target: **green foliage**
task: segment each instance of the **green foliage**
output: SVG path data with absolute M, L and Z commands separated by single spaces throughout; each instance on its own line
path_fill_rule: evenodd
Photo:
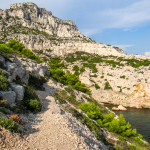
M 7 91 L 9 89 L 10 85 L 10 84 L 7 78 L 8 76 L 7 72 L 0 68 L 0 91 Z
M 121 135 L 127 137 L 132 137 L 137 141 L 142 139 L 143 138 L 138 136 L 140 135 L 138 135 L 136 129 L 132 129 L 130 124 L 126 122 L 126 121 L 122 114 L 117 118 L 119 119 L 115 119 L 114 116 L 114 114 L 112 113 L 105 114 L 101 113 L 101 109 L 98 107 L 93 103 L 80 103 L 78 107 L 87 114 L 89 118 L 96 120 L 99 125 L 106 128 L 110 131 Z
M 82 63 L 83 66 L 88 68 L 92 69 L 92 72 L 95 73 L 97 72 L 96 64 L 90 63 Z
M 125 75 L 123 75 L 121 76 L 119 77 L 125 79 Z
M 95 107 L 97 106 L 93 103 L 90 104 L 86 103 L 81 103 L 79 106 L 80 109 L 85 112 L 88 116 L 89 117 L 92 119 L 96 120 L 99 119 L 103 119 L 103 115 L 100 111 L 100 108 L 99 107 Z
M 66 101 L 67 101 L 72 104 L 76 106 L 77 106 L 81 103 L 78 101 L 77 101 L 75 96 L 73 92 L 74 91 L 69 91 L 69 95 L 70 94 L 69 96 L 65 90 L 61 90 L 63 91 L 58 91 L 57 93 L 53 94 L 53 97 L 58 100 L 60 100 L 58 101 L 62 104 L 66 103 Z M 68 89 L 67 90 L 68 92 Z
M 7 43 L 7 45 L 8 47 L 13 49 L 14 51 L 19 52 L 20 52 L 25 48 L 23 44 L 16 40 L 13 40 L 13 39 L 8 42 L 10 43 Z
M 96 91 L 98 89 L 100 89 L 100 86 L 97 84 L 95 84 Z
M 4 76 L 4 77 L 8 78 L 8 73 L 4 70 L 0 68 L 0 75 Z
M 12 40 L 14 39 L 10 40 L 8 43 L 4 44 L 0 44 L 0 54 L 6 57 L 9 57 L 13 55 L 13 54 L 17 55 L 15 54 L 19 54 L 23 56 L 31 59 L 36 61 L 37 62 L 41 62 L 40 58 L 38 57 L 40 56 L 35 55 L 32 51 L 26 48 L 25 48 L 23 44 L 16 40 Z
M 122 150 L 124 149 L 119 146 L 115 146 L 115 148 L 114 146 L 115 150 Z
M 80 73 L 83 73 L 85 70 L 85 68 L 83 67 L 81 68 L 80 69 Z
M 58 57 L 54 57 L 49 60 L 50 69 L 64 68 L 66 68 L 65 64 L 63 64 L 65 63 L 60 61 L 62 60 Z
M 12 56 L 13 52 L 14 51 L 5 44 L 0 44 L 0 55 L 3 55 L 4 57 L 8 57 Z
M 79 67 L 76 65 L 74 65 L 73 70 L 74 71 L 79 71 Z
M 76 65 L 75 64 L 72 70 L 76 72 L 73 74 L 78 75 L 81 73 L 79 73 L 80 69 L 77 65 Z
M 43 84 L 47 81 L 46 80 L 44 77 L 37 77 L 34 73 L 30 73 L 29 80 L 29 86 L 31 86 L 35 88 L 37 90 L 44 90 Z
M 35 92 L 35 91 L 32 87 L 28 86 L 26 86 L 25 89 L 25 91 L 23 103 L 24 106 L 28 108 L 27 109 L 35 113 L 39 112 L 40 111 L 41 111 L 42 106 L 40 101 L 38 97 Z
M 81 91 L 88 94 L 91 94 L 91 91 L 85 86 L 86 85 L 80 82 L 82 81 L 80 81 L 78 76 L 74 74 L 73 74 L 68 71 L 65 73 L 61 68 L 65 67 L 64 66 L 64 63 L 61 63 L 61 60 L 57 57 L 50 59 L 50 64 L 49 62 L 50 68 L 50 74 L 51 72 L 50 76 L 55 80 L 58 82 L 59 82 L 65 85 L 68 85 L 76 89 L 77 90 Z
M 19 124 L 14 121 L 12 120 L 14 119 L 9 119 L 1 117 L 0 118 L 0 126 L 4 127 L 4 128 L 9 130 L 13 132 L 18 132 L 19 130 L 18 131 L 19 125 Z
M 66 99 L 65 101 L 63 95 L 61 95 L 61 94 L 57 92 L 57 93 L 52 94 L 53 97 L 61 103 L 59 104 L 65 104 L 66 103 Z
M 35 113 L 42 111 L 41 110 L 42 105 L 41 104 L 39 100 L 35 99 L 28 99 L 27 102 L 28 100 L 28 105 L 27 105 L 29 110 Z
M 95 73 L 94 75 L 90 75 L 90 77 L 97 77 L 97 75 Z
M 109 83 L 108 81 L 104 83 L 106 84 L 105 85 L 104 90 L 107 90 L 112 89 L 112 88 Z
M 72 108 L 70 110 L 74 117 L 76 117 L 81 123 L 86 125 L 95 135 L 98 140 L 102 140 L 105 144 L 107 143 L 105 139 L 99 129 L 100 128 L 99 125 L 98 125 L 93 121 L 89 119 L 89 118 L 84 115 L 80 113 L 76 110 Z

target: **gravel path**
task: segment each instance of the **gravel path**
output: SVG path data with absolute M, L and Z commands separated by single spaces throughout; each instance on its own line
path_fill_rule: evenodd
M 96 139 L 86 126 L 84 126 L 79 122 L 69 113 L 63 111 L 57 103 L 56 105 L 54 98 L 50 95 L 55 91 L 53 90 L 57 90 L 52 87 L 52 82 L 49 81 L 45 86 L 46 91 L 36 91 L 39 96 L 43 104 L 43 108 L 41 112 L 37 114 L 30 114 L 26 120 L 28 122 L 25 127 L 27 129 L 25 139 L 23 140 L 19 140 L 16 142 L 14 150 L 84 150 L 89 150 L 108 149 L 105 145 Z

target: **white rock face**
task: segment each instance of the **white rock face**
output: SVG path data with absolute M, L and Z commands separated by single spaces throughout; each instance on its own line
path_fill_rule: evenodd
M 16 84 L 12 83 L 14 84 L 11 84 L 11 87 L 16 94 L 16 101 L 22 101 L 24 97 L 24 94 L 25 90 L 23 86 Z
M 38 64 L 31 61 L 27 62 L 28 61 L 22 61 L 22 63 L 25 67 L 26 65 L 26 70 L 27 70 L 35 74 L 37 74 L 35 75 L 40 77 L 41 76 L 42 77 L 49 76 L 50 72 L 48 71 L 48 67 L 46 63 L 44 63 Z
M 99 43 L 97 43 L 93 41 L 84 35 L 79 32 L 76 26 L 73 21 L 62 20 L 58 18 L 53 16 L 52 13 L 42 8 L 40 8 L 36 5 L 32 3 L 20 3 L 16 4 L 12 4 L 9 9 L 0 11 L 0 16 L 2 16 L 2 18 L 10 18 L 8 19 L 7 20 L 7 27 L 3 24 L 3 22 L 0 22 L 0 38 L 3 38 L 3 28 L 4 28 L 8 31 L 7 36 L 4 41 L 9 41 L 9 39 L 16 39 L 23 43 L 26 47 L 32 50 L 52 50 L 54 55 L 62 56 L 66 54 L 71 53 L 78 51 L 82 51 L 103 55 L 113 55 L 120 56 L 123 52 L 123 50 L 114 47 Z M 17 29 L 13 30 L 12 26 Z M 7 28 L 11 26 L 11 30 Z M 19 27 L 18 24 L 22 24 Z M 17 28 L 15 27 L 18 26 Z
M 13 91 L 0 91 L 0 95 L 3 99 L 7 100 L 7 103 L 11 105 L 15 103 L 16 97 L 16 93 Z
M 16 77 L 19 77 L 22 82 L 27 83 L 28 83 L 29 77 L 29 71 L 22 67 L 19 67 L 14 63 L 7 62 L 6 64 L 7 66 L 7 70 L 10 74 L 11 75 L 9 79 L 12 83 L 13 79 L 16 79 Z

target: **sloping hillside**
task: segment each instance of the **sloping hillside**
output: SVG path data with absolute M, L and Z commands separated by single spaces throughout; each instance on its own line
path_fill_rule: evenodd
M 0 149 L 55 149 L 61 149 L 65 150 L 76 149 L 94 150 L 101 149 L 150 149 L 149 143 L 145 141 L 141 135 L 137 133 L 136 129 L 132 129 L 131 125 L 127 123 L 122 115 L 118 116 L 106 107 L 103 103 L 110 103 L 127 107 L 150 108 L 150 100 L 149 89 L 150 59 L 143 56 L 125 54 L 120 48 L 115 47 L 96 42 L 80 33 L 77 29 L 76 25 L 71 21 L 65 21 L 53 16 L 51 12 L 39 7 L 32 3 L 21 3 L 11 5 L 9 10 L 0 10 L 0 103 Z

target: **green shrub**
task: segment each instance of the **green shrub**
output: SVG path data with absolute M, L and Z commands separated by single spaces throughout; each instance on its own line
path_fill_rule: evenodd
M 69 72 L 68 70 L 66 74 L 62 69 L 57 68 L 55 69 L 50 69 L 51 74 L 50 75 L 53 79 L 65 85 L 68 85 L 76 89 L 77 90 L 81 91 L 88 94 L 91 94 L 91 91 L 85 86 L 86 85 L 80 82 L 82 81 L 80 81 L 78 76 Z M 55 66 L 52 67 L 55 68 Z
M 115 148 L 114 146 L 115 150 L 122 150 L 124 149 L 119 146 L 115 146 Z
M 8 78 L 8 73 L 4 70 L 0 68 L 0 75 L 4 76 L 4 77 Z
M 81 68 L 80 69 L 80 73 L 83 73 L 85 70 L 85 68 L 83 67 Z
M 109 83 L 108 81 L 104 83 L 106 84 L 105 85 L 104 90 L 112 89 L 112 88 Z
M 9 130 L 13 132 L 18 132 L 19 130 L 18 131 L 19 125 L 19 124 L 14 121 L 12 120 L 14 119 L 9 119 L 1 117 L 0 118 L 0 126 L 4 127 L 4 128 Z
M 99 129 L 100 128 L 95 122 L 91 120 L 87 117 L 84 115 L 80 113 L 76 110 L 72 108 L 70 110 L 74 117 L 76 117 L 81 123 L 86 125 L 95 135 L 98 140 L 102 140 L 103 142 L 107 142 L 106 141 L 101 132 Z
M 23 44 L 16 40 L 13 39 L 8 42 L 9 43 L 4 44 L 0 44 L 0 54 L 6 56 L 4 57 L 9 57 L 13 55 L 14 54 L 20 54 L 24 56 L 25 57 L 35 60 L 37 62 L 41 62 L 40 58 L 38 57 L 40 56 L 35 55 L 32 51 L 26 48 L 25 48 Z
M 24 45 L 18 41 L 13 39 L 8 42 L 10 43 L 7 43 L 7 45 L 8 47 L 13 49 L 15 51 L 20 52 L 24 49 Z
M 66 99 L 65 101 L 63 97 L 61 97 L 61 94 L 60 96 L 58 92 L 51 95 L 53 96 L 53 97 L 61 103 L 59 104 L 65 104 L 66 103 Z
M 78 75 L 81 73 L 79 73 L 80 69 L 77 65 L 76 65 L 75 64 L 72 70 L 76 72 L 73 74 Z
M 92 69 L 93 74 L 94 73 L 97 73 L 98 71 L 96 67 L 96 64 L 90 63 L 82 63 L 83 67 L 86 67 Z
M 98 89 L 100 89 L 100 86 L 97 84 L 95 84 L 96 91 Z
M 1 75 L 0 76 L 0 91 L 5 91 L 9 90 L 10 85 L 7 78 L 5 76 Z
M 125 79 L 125 75 L 123 75 L 121 76 L 119 77 Z
M 95 73 L 94 75 L 90 75 L 90 77 L 97 77 L 97 75 Z
M 27 109 L 35 113 L 39 112 L 40 111 L 41 111 L 42 106 L 38 97 L 35 92 L 35 90 L 31 87 L 30 86 L 26 86 L 25 89 L 25 91 L 23 103 L 24 106 L 28 108 Z
M 36 113 L 41 111 L 41 108 L 42 106 L 39 100 L 35 99 L 30 99 L 26 100 L 28 101 L 28 109 L 33 112 Z
M 30 73 L 29 80 L 29 85 L 33 87 L 37 90 L 44 90 L 43 84 L 47 81 L 46 80 L 44 77 L 37 77 L 34 73 Z
M 3 55 L 5 57 L 11 57 L 13 53 L 13 50 L 10 48 L 5 44 L 0 44 L 0 55 Z
M 73 71 L 77 71 L 78 73 L 79 69 L 79 68 L 76 64 L 75 66 L 74 64 Z
M 90 104 L 86 103 L 81 103 L 79 106 L 79 108 L 87 114 L 90 118 L 95 120 L 100 119 L 104 118 L 103 117 L 103 115 L 100 111 L 100 108 L 99 107 L 95 107 L 97 106 L 93 103 Z

